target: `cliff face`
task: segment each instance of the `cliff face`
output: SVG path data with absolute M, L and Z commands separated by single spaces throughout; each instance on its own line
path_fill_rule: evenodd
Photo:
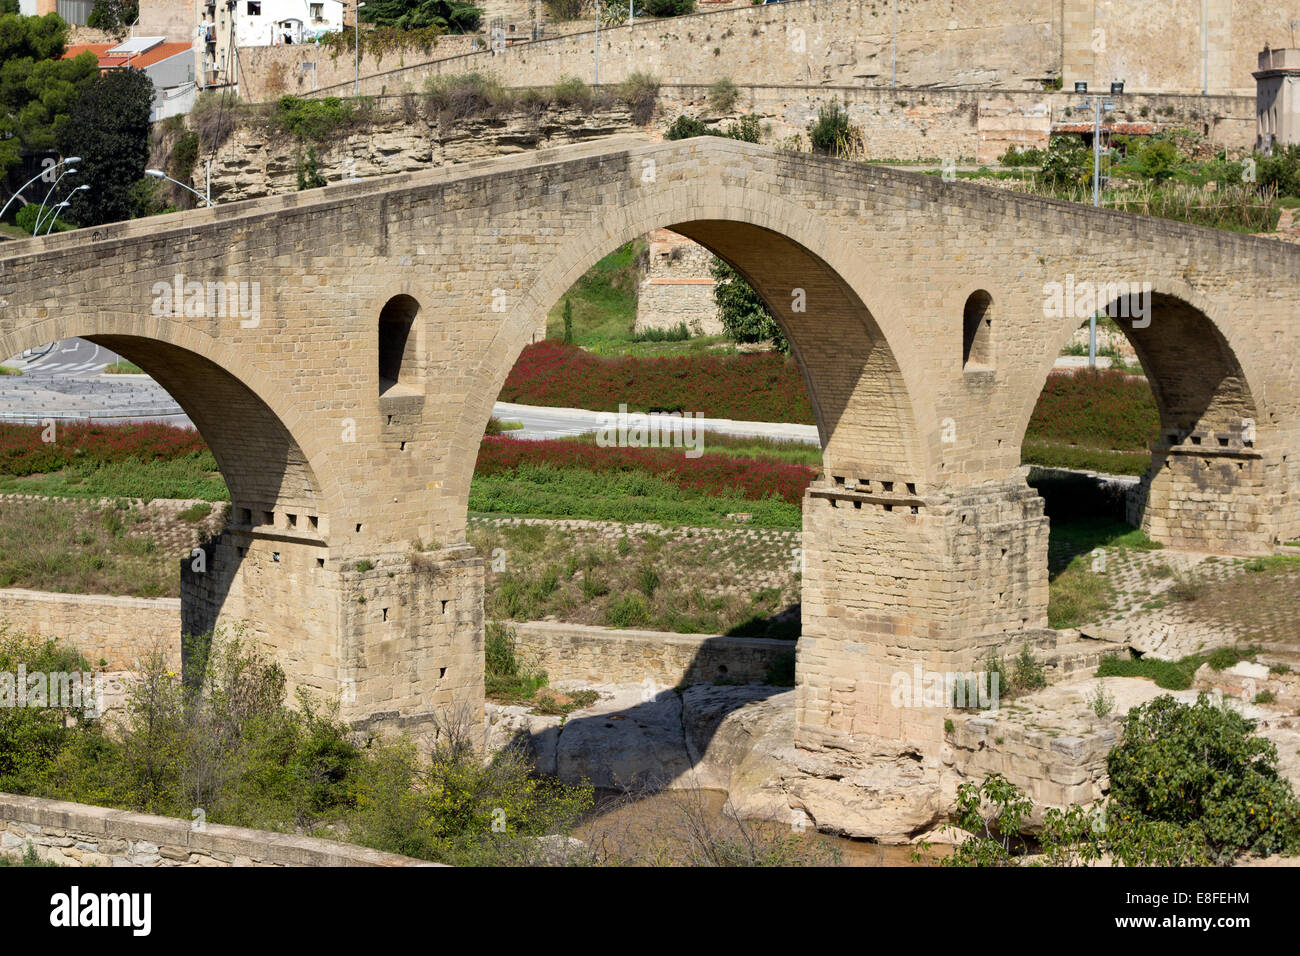
M 239 127 L 218 151 L 212 166 L 212 197 L 216 202 L 230 202 L 298 190 L 300 173 L 309 180 L 313 174 L 328 183 L 461 163 L 507 154 L 585 141 L 593 138 L 641 131 L 623 107 L 588 112 L 578 108 L 549 111 L 542 115 L 519 113 L 492 120 L 465 119 L 443 123 L 420 118 L 410 123 L 401 113 L 381 114 L 367 127 L 326 143 L 309 143 L 261 127 Z M 192 185 L 202 193 L 205 168 L 202 160 L 195 166 Z

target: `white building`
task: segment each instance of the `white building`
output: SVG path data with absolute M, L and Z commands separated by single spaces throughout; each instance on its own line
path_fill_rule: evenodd
M 1266 49 L 1259 54 L 1259 68 L 1253 75 L 1257 81 L 1257 150 L 1271 156 L 1274 145 L 1300 143 L 1300 49 Z
M 340 0 L 198 0 L 197 42 L 203 86 L 232 84 L 238 82 L 238 63 L 237 48 L 308 43 L 327 32 L 340 32 L 343 28 L 345 3 Z

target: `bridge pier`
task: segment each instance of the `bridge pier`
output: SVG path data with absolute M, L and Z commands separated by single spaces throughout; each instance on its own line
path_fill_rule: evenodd
M 1203 442 L 1197 435 L 1197 441 L 1153 446 L 1151 467 L 1127 500 L 1127 519 L 1154 540 L 1171 547 L 1195 551 L 1240 554 L 1270 554 L 1278 537 L 1278 518 L 1284 497 L 1285 477 L 1281 472 L 1282 464 L 1271 466 L 1260 453 L 1237 439 L 1219 441 L 1208 435 Z
M 806 491 L 804 506 L 805 558 L 802 635 L 797 650 L 797 745 L 809 749 L 837 749 L 864 754 L 914 751 L 935 759 L 942 745 L 944 708 L 915 699 L 915 674 L 960 673 L 982 669 L 991 651 L 1006 658 L 1039 636 L 1046 625 L 1048 523 L 1041 500 L 1018 474 L 1002 482 L 948 495 L 895 494 L 908 483 L 859 482 L 851 489 L 839 478 L 820 479 Z
M 339 717 L 361 731 L 405 730 L 422 736 L 458 708 L 472 715 L 469 728 L 481 733 L 484 692 L 483 562 L 468 545 L 420 553 L 395 547 L 365 561 L 332 559 L 320 542 L 291 541 L 229 527 L 204 549 L 205 563 L 200 571 L 192 558 L 182 563 L 182 623 L 186 635 L 243 628 L 246 635 L 267 650 L 285 671 L 289 699 L 302 689 L 321 701 L 339 703 Z

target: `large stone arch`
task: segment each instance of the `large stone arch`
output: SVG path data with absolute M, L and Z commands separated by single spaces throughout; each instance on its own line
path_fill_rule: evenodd
M 1152 446 L 1152 464 L 1129 503 L 1128 520 L 1165 544 L 1199 550 L 1252 553 L 1270 551 L 1280 535 L 1272 528 L 1270 501 L 1286 492 L 1277 452 L 1280 437 L 1275 418 L 1265 407 L 1263 377 L 1257 366 L 1257 350 L 1237 339 L 1226 308 L 1182 283 L 1167 281 L 1155 284 L 1149 292 L 1150 314 L 1146 320 L 1129 317 L 1128 296 L 1110 297 L 1098 302 L 1099 311 L 1111 314 L 1132 345 L 1147 376 L 1160 417 L 1160 431 Z M 1031 390 L 1021 398 L 1016 426 L 1017 452 L 1038 398 L 1054 366 L 1055 357 L 1084 319 L 1071 315 L 1062 317 L 1053 332 L 1052 349 L 1028 382 Z
M 126 322 L 104 315 L 72 315 L 19 327 L 0 339 L 0 351 L 11 355 L 54 340 L 81 337 L 110 349 L 143 368 L 177 401 L 210 447 L 231 492 L 234 523 L 239 523 L 240 509 L 256 512 L 274 511 L 277 506 L 296 508 L 319 517 L 327 514 L 326 497 L 310 457 L 290 425 L 298 416 L 260 371 L 234 351 L 201 332 L 165 317 L 137 316 Z
M 535 330 L 564 292 L 600 259 L 624 243 L 660 227 L 670 228 L 701 244 L 736 268 L 765 300 L 785 332 L 812 399 L 828 473 L 915 486 L 924 484 L 930 476 L 937 430 L 932 408 L 913 403 L 911 382 L 922 378 L 922 369 L 890 347 L 891 327 L 901 337 L 904 317 L 888 295 L 856 266 L 847 249 L 808 209 L 766 193 L 754 195 L 754 202 L 741 206 L 719 204 L 708 179 L 664 193 L 654 192 L 630 207 L 616 209 L 560 246 L 534 282 L 519 292 L 472 376 L 476 384 L 456 423 L 450 460 L 456 472 L 449 484 L 467 491 L 479 443 L 493 404 L 522 349 L 532 341 Z M 791 291 L 797 287 L 806 291 L 807 312 L 794 313 Z M 863 300 L 877 298 L 886 305 L 883 317 L 872 311 Z M 451 510 L 463 523 L 465 501 Z M 463 524 L 452 529 L 453 536 L 463 533 Z

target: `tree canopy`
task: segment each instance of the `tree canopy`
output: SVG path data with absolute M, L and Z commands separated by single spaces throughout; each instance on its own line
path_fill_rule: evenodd
M 0 17 L 0 177 L 18 163 L 22 152 L 54 149 L 80 92 L 98 74 L 98 63 L 94 53 L 87 52 L 71 59 L 60 59 L 66 49 L 68 25 L 54 13 L 39 18 L 7 14 Z
M 483 11 L 471 3 L 454 0 L 370 0 L 361 11 L 361 19 L 366 22 L 408 30 L 436 27 L 451 33 L 473 32 L 479 27 Z
M 137 211 L 134 187 L 143 176 L 149 156 L 149 121 L 154 91 L 152 82 L 144 72 L 131 68 L 108 71 L 86 87 L 78 99 L 59 143 L 63 154 L 82 156 L 76 183 L 89 185 L 91 190 L 75 193 L 68 217 L 83 226 L 130 219 Z

